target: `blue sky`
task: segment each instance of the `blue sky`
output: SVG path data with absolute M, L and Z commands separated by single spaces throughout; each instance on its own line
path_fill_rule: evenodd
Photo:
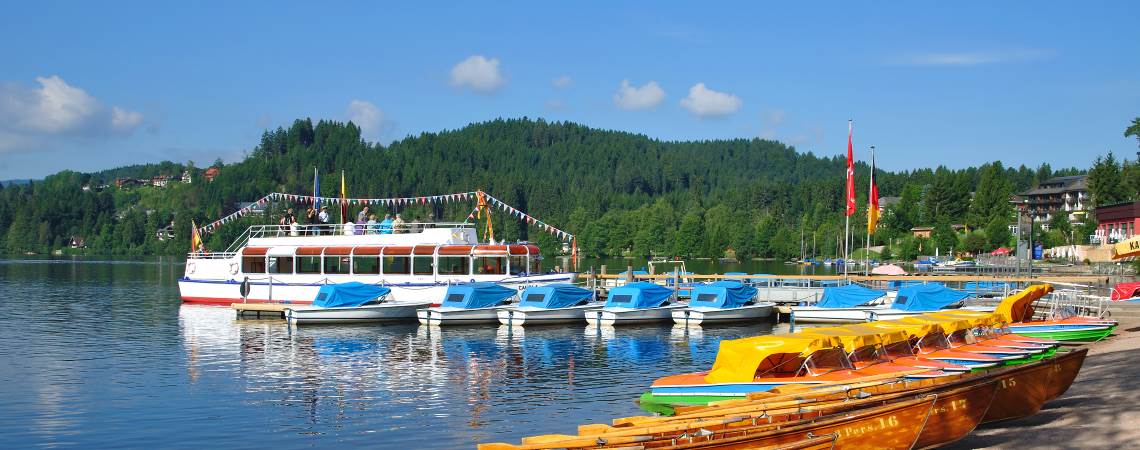
M 936 165 L 963 167 L 997 159 L 1012 164 L 1088 167 L 1095 156 L 1111 150 L 1132 158 L 1138 146 L 1121 135 L 1129 120 L 1140 115 L 1140 2 L 1003 2 L 817 3 L 810 7 L 758 2 L 682 4 L 669 3 L 548 5 L 537 2 L 470 2 L 449 6 L 354 3 L 277 3 L 237 2 L 192 4 L 7 2 L 0 23 L 0 179 L 39 177 L 64 169 L 92 170 L 142 162 L 235 160 L 255 145 L 262 131 L 304 117 L 360 120 L 370 139 L 384 141 L 500 117 L 541 117 L 640 133 L 670 141 L 767 136 L 822 155 L 844 152 L 847 118 L 854 118 L 857 158 L 865 159 L 867 145 L 876 144 L 878 165 L 892 170 Z

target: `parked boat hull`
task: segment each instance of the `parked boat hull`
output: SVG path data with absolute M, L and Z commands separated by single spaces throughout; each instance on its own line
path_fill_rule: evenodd
M 1106 325 L 1055 324 L 1057 325 L 1034 325 L 1028 326 L 1010 325 L 1011 332 L 1024 336 L 1068 342 L 1092 342 L 1102 340 L 1115 330 L 1116 326 Z
M 791 309 L 791 319 L 793 323 L 851 323 L 866 322 L 869 312 L 880 310 L 884 310 L 885 308 L 866 307 L 858 308 L 824 308 L 809 306 L 793 306 Z
M 640 309 L 624 308 L 605 308 L 592 310 L 584 316 L 589 326 L 607 326 L 646 323 L 653 323 L 671 320 L 673 310 L 684 307 L 684 305 L 672 305 L 661 307 Z
M 300 305 L 294 308 L 286 309 L 285 314 L 287 320 L 292 324 L 345 323 L 378 322 L 387 321 L 410 321 L 416 319 L 416 313 L 418 309 L 427 308 L 431 304 L 426 303 L 386 303 L 378 305 L 369 305 L 358 307 L 325 308 Z
M 689 307 L 681 310 L 675 310 L 671 313 L 674 323 L 682 325 L 699 325 L 707 323 L 717 323 L 753 320 L 770 317 L 774 307 L 774 303 L 763 302 L 762 303 L 734 308 Z
M 587 311 L 600 308 L 600 305 L 588 305 L 568 308 L 536 308 L 532 307 L 502 308 L 497 311 L 497 317 L 500 324 L 511 326 L 544 325 L 549 324 L 580 323 L 585 321 L 585 315 Z
M 449 307 L 432 307 L 418 310 L 416 313 L 419 323 L 425 325 L 441 326 L 454 325 L 467 325 L 490 324 L 498 323 L 497 307 L 468 309 Z

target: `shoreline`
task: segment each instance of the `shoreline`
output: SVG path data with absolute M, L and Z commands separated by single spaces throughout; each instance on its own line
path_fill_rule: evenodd
M 1035 415 L 1023 418 L 983 425 L 961 440 L 943 447 L 947 449 L 1017 449 L 1024 448 L 1047 449 L 1082 449 L 1099 448 L 1110 449 L 1134 447 L 1140 438 L 1140 376 L 1134 372 L 1140 365 L 1140 318 L 1118 318 L 1120 325 L 1113 335 L 1102 341 L 1089 345 L 1089 355 L 1076 380 L 1064 395 L 1048 403 Z

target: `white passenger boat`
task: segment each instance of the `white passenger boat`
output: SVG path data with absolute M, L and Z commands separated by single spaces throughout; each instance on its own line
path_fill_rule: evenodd
M 526 288 L 520 296 L 520 302 L 516 305 L 498 309 L 497 313 L 499 322 L 504 325 L 517 326 L 551 324 L 580 322 L 584 321 L 586 311 L 593 309 L 602 308 L 601 304 L 594 302 L 594 295 L 591 291 L 568 284 L 554 284 L 550 285 L 530 287 Z
M 517 296 L 518 291 L 490 282 L 478 282 L 448 286 L 441 305 L 418 310 L 416 314 L 420 323 L 426 325 L 470 325 L 499 322 L 497 312 L 499 308 L 506 305 Z
M 718 281 L 713 283 L 694 287 L 692 294 L 692 298 L 686 307 L 671 312 L 673 320 L 676 324 L 687 325 L 700 325 L 706 323 L 754 320 L 770 316 L 775 305 L 771 302 L 756 302 L 757 289 L 737 281 Z
M 574 282 L 575 273 L 544 273 L 540 265 L 542 258 L 536 245 L 526 243 L 510 244 L 479 243 L 473 226 L 465 223 L 418 223 L 407 227 L 415 232 L 392 234 L 343 234 L 342 226 L 306 226 L 299 231 L 291 227 L 272 225 L 250 227 L 231 247 L 230 251 L 218 253 L 195 252 L 188 255 L 184 275 L 178 282 L 183 303 L 229 304 L 233 302 L 310 304 L 322 285 L 356 281 L 361 283 L 386 286 L 392 290 L 389 301 L 399 303 L 438 302 L 450 284 L 485 281 L 520 290 L 530 286 Z M 239 288 L 243 281 L 248 283 L 249 291 L 244 300 Z
M 820 301 L 808 306 L 791 306 L 791 315 L 794 323 L 842 323 L 863 322 L 867 320 L 868 311 L 889 309 L 885 303 L 888 298 L 885 291 L 870 289 L 854 283 L 842 286 L 826 288 Z
M 604 307 L 586 312 L 587 323 L 591 326 L 609 326 L 625 324 L 660 322 L 670 320 L 673 310 L 685 307 L 685 304 L 676 302 L 675 292 L 662 286 L 647 282 L 635 282 L 610 290 Z
M 348 323 L 415 320 L 417 310 L 431 305 L 427 302 L 411 302 L 395 303 L 388 300 L 391 289 L 387 287 L 365 284 L 357 282 L 323 285 L 311 305 L 298 305 L 285 310 L 286 319 L 292 324 Z

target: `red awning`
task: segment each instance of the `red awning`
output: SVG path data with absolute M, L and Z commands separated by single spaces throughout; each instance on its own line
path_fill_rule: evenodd
M 265 255 L 268 251 L 270 247 L 247 247 L 242 250 L 242 256 L 260 256 Z
M 990 253 L 994 256 L 1005 255 L 1009 255 L 1011 251 L 1010 249 L 1002 247 L 999 247 L 999 248 Z
M 1135 297 L 1140 291 L 1140 282 L 1130 282 L 1128 283 L 1120 283 L 1115 285 L 1111 293 L 1111 300 L 1126 300 Z

